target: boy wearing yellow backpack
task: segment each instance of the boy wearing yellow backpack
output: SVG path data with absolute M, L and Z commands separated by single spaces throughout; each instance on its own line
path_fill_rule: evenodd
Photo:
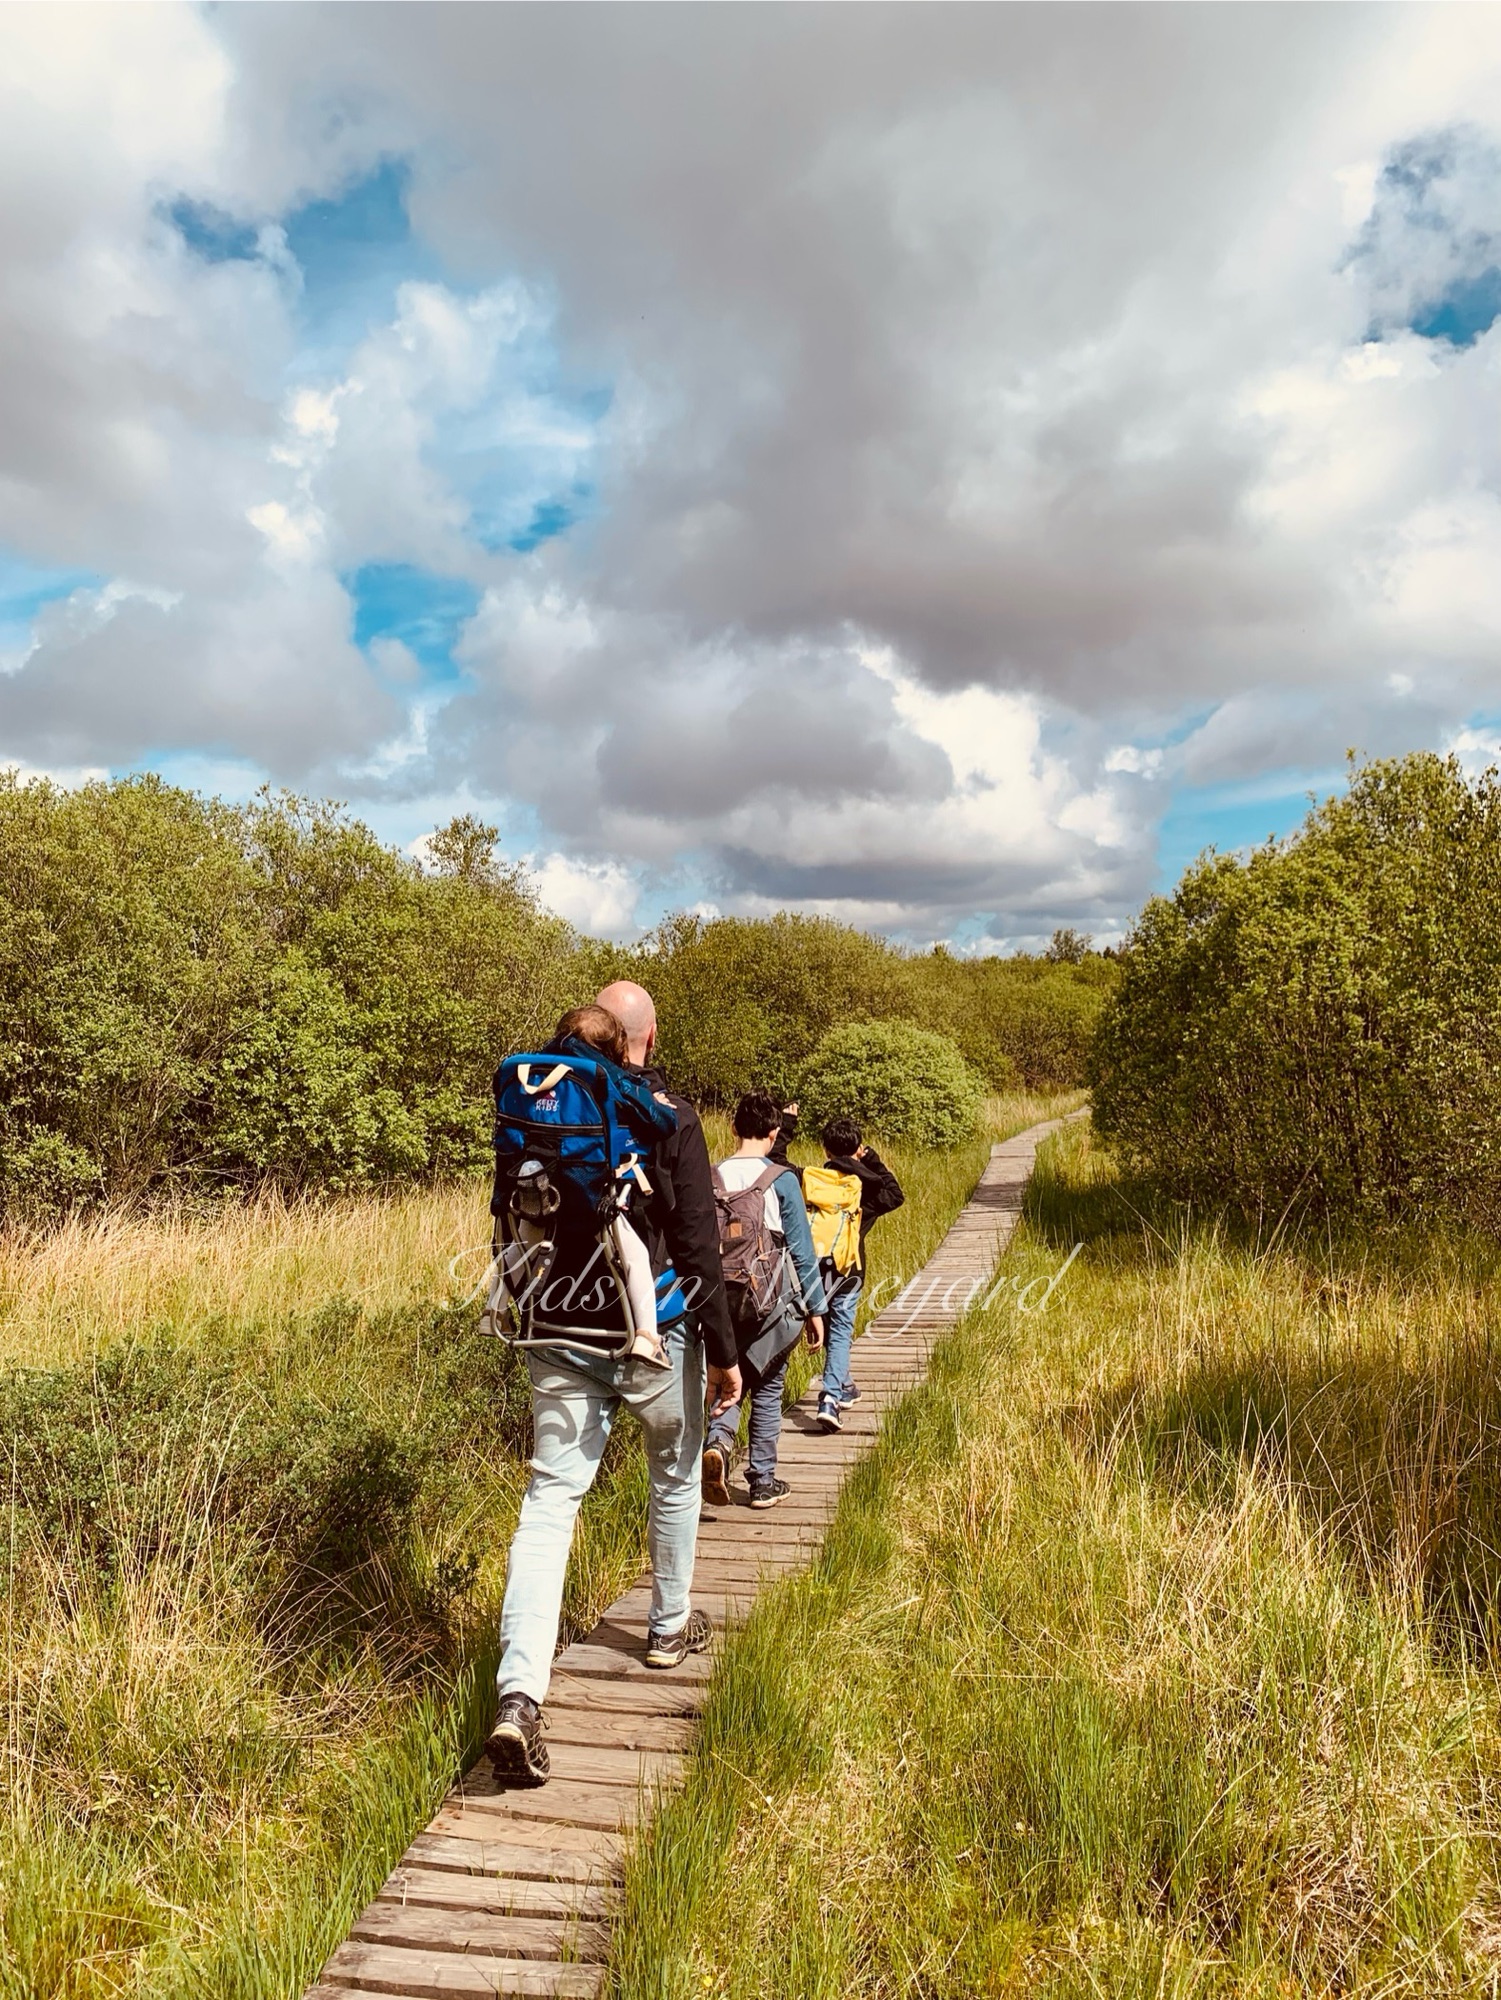
M 833 1118 L 824 1128 L 821 1139 L 827 1155 L 824 1167 L 803 1170 L 803 1190 L 827 1298 L 825 1363 L 817 1415 L 818 1427 L 831 1434 L 842 1429 L 841 1412 L 859 1400 L 860 1392 L 850 1377 L 850 1357 L 859 1299 L 864 1283 L 866 1238 L 874 1221 L 902 1205 L 904 1197 L 898 1181 L 871 1147 L 862 1143 L 859 1127 L 849 1118 Z

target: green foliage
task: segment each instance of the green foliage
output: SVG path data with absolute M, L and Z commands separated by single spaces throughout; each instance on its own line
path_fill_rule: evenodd
M 1092 936 L 1072 928 L 1061 928 L 1054 931 L 1044 957 L 1050 963 L 1073 965 L 1081 964 L 1089 952 L 1092 942 Z
M 635 951 L 609 954 L 600 975 L 634 977 L 651 990 L 657 1002 L 663 1054 L 678 1086 L 701 1103 L 726 1106 L 753 1085 L 785 1096 L 795 1090 L 802 1067 L 828 1030 L 851 1021 L 901 1018 L 949 1037 L 993 1091 L 1066 1089 L 1081 1082 L 1092 1032 L 1115 967 L 1094 953 L 1066 965 L 1026 957 L 959 959 L 942 947 L 921 955 L 906 954 L 881 939 L 830 920 L 783 914 L 763 921 L 676 915 Z
M 0 774 L 0 844 L 8 894 L 0 913 L 0 1213 L 36 1218 L 103 1201 L 274 1185 L 291 1192 L 337 1190 L 481 1170 L 489 1149 L 488 1079 L 500 1055 L 544 1040 L 558 1014 L 616 975 L 639 978 L 657 998 L 664 1057 L 678 1087 L 705 1105 L 726 1105 L 754 1083 L 785 1094 L 830 1028 L 866 1018 L 903 1019 L 950 1037 L 993 1090 L 1075 1086 L 1111 967 L 1092 953 L 1066 963 L 914 955 L 833 920 L 787 915 L 754 921 L 675 915 L 633 951 L 584 940 L 541 912 L 523 875 L 496 860 L 494 828 L 466 814 L 428 837 L 425 865 L 392 851 L 335 806 L 265 792 L 246 808 L 205 800 L 150 776 L 70 790 Z
M 1424 755 L 1370 765 L 1353 776 L 1348 795 L 1317 808 L 1293 841 L 1269 844 L 1245 862 L 1210 854 L 1191 868 L 1172 899 L 1155 899 L 1144 911 L 1101 1026 L 1093 1064 L 1097 1122 L 1128 1163 L 1176 1195 L 1272 1216 L 1290 1207 L 1358 1221 L 1460 1219 L 1495 1229 L 1501 1221 L 1501 793 L 1493 773 L 1468 783 L 1455 761 Z
M 414 1509 L 448 1457 L 482 1437 L 518 1452 L 526 1439 L 526 1404 L 513 1351 L 478 1334 L 473 1312 L 425 1311 L 422 1333 L 431 1362 L 420 1433 L 357 1388 L 311 1393 L 294 1380 L 258 1378 L 254 1349 L 241 1342 L 207 1350 L 166 1340 L 118 1340 L 85 1365 L 0 1371 L 0 1451 L 10 1471 L 10 1505 L 54 1553 L 104 1579 L 180 1553 L 182 1541 L 229 1534 L 258 1549 L 256 1595 L 270 1603 L 379 1567 L 387 1583 L 408 1563 Z M 305 1331 L 308 1344 L 331 1349 L 371 1337 L 361 1313 L 334 1303 Z
M 984 1086 L 951 1040 L 903 1021 L 855 1021 L 832 1029 L 822 1039 L 798 1078 L 798 1092 L 810 1129 L 816 1130 L 836 1115 L 852 1117 L 863 1130 L 927 1147 L 957 1146 L 976 1132 L 984 1116 Z
M 486 1081 L 499 1052 L 543 1032 L 576 991 L 576 942 L 565 926 L 540 914 L 521 880 L 496 866 L 485 843 L 492 830 L 461 820 L 433 839 L 434 874 L 389 850 L 335 808 L 267 794 L 245 809 L 205 801 L 150 777 L 68 790 L 0 775 L 0 835 L 9 892 L 0 913 L 0 1203 L 13 1212 L 47 1213 L 97 1197 L 130 1198 L 158 1188 L 277 1183 L 289 1188 L 329 1188 L 461 1170 L 482 1162 L 487 1142 Z

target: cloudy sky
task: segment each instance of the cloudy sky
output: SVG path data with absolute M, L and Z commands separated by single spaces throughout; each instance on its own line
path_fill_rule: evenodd
M 584 926 L 625 936 L 672 906 L 825 910 L 914 939 L 1010 950 L 1069 922 L 1109 937 L 1206 843 L 1231 849 L 1297 822 L 1309 791 L 1337 787 L 1345 754 L 1446 746 L 1483 763 L 1501 727 L 1501 8 L 1299 7 L 4 6 L 0 20 L 0 761 L 65 777 L 149 768 L 232 797 L 269 780 L 339 797 L 404 847 L 459 809 L 492 817 L 553 905 Z

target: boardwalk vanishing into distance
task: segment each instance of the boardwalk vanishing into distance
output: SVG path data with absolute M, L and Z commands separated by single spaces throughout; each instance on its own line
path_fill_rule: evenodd
M 643 1664 L 650 1591 L 643 1578 L 610 1606 L 591 1632 L 557 1656 L 547 1710 L 552 1780 L 542 1789 L 500 1789 L 484 1757 L 462 1776 L 328 1963 L 306 2000 L 375 1992 L 401 2000 L 486 2000 L 505 1995 L 592 1997 L 602 1990 L 612 1908 L 627 1843 L 658 1789 L 676 1784 L 713 1668 L 713 1654 L 691 1656 L 676 1670 L 656 1673 Z M 803 1565 L 816 1548 L 850 1465 L 868 1449 L 885 1409 L 924 1374 L 931 1340 L 950 1326 L 989 1276 L 1015 1228 L 1038 1145 L 1064 1121 L 1049 1121 L 996 1146 L 970 1200 L 914 1283 L 870 1323 L 856 1349 L 862 1397 L 833 1437 L 814 1431 L 815 1389 L 787 1414 L 778 1465 L 794 1492 L 773 1511 L 752 1512 L 741 1484 L 730 1508 L 704 1509 L 693 1596 L 720 1627 L 743 1619 L 761 1585 Z

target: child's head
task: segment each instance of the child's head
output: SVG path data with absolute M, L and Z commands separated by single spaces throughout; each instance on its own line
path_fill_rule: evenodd
M 765 1140 L 780 1128 L 781 1113 L 774 1099 L 765 1091 L 751 1091 L 740 1097 L 733 1115 L 733 1128 L 738 1139 Z
M 577 1038 L 618 1064 L 627 1062 L 628 1044 L 625 1028 L 613 1013 L 595 1003 L 565 1012 L 557 1025 L 554 1038 L 558 1040 L 571 1036 Z
M 860 1129 L 852 1119 L 843 1116 L 833 1118 L 824 1126 L 821 1137 L 824 1148 L 831 1157 L 845 1158 L 852 1157 L 862 1143 Z

